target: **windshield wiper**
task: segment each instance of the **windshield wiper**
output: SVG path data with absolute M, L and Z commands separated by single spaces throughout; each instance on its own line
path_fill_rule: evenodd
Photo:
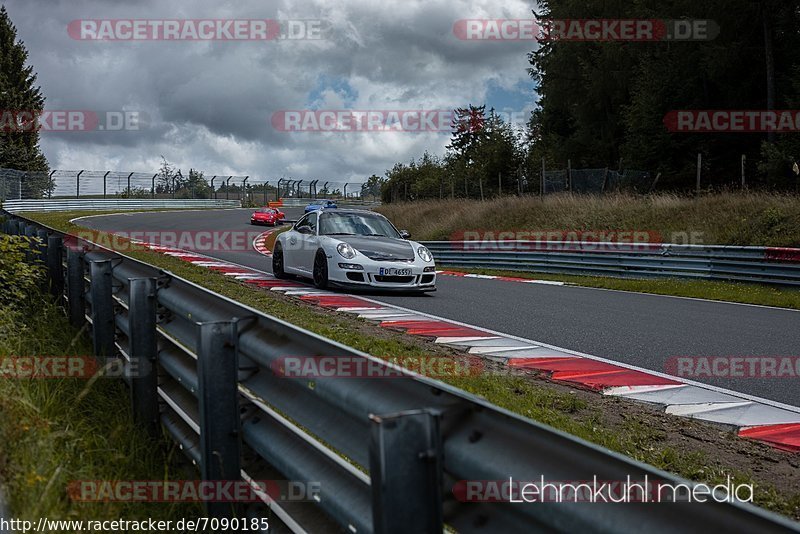
M 385 234 L 375 233 L 371 233 L 367 234 L 363 234 L 361 235 L 368 236 L 387 237 L 390 237 Z
M 344 235 L 349 236 L 356 235 L 358 234 L 343 232 L 336 232 L 332 233 L 326 233 L 322 235 L 330 235 L 328 236 L 337 235 Z

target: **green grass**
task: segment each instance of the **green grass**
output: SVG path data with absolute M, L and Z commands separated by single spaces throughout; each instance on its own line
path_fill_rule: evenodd
M 616 290 L 705 299 L 796 309 L 800 309 L 800 289 L 755 284 L 731 282 L 719 282 L 699 280 L 663 279 L 632 280 L 607 277 L 582 276 L 497 270 L 453 267 L 455 271 L 486 275 L 509 276 L 531 279 L 559 281 L 580 286 Z M 447 269 L 446 265 L 440 268 Z
M 651 232 L 663 242 L 682 242 L 685 236 L 694 233 L 697 244 L 785 246 L 800 246 L 800 196 L 791 194 L 730 192 L 706 196 L 686 197 L 670 194 L 637 195 L 617 194 L 603 195 L 555 194 L 544 197 L 504 197 L 483 202 L 475 200 L 433 200 L 383 205 L 375 210 L 389 217 L 398 228 L 408 229 L 415 240 L 446 240 L 465 230 L 487 231 L 616 230 Z
M 686 478 L 715 484 L 729 474 L 739 483 L 755 483 L 757 504 L 776 512 L 800 519 L 800 492 L 795 488 L 776 488 L 771 482 L 759 476 L 758 470 L 743 469 L 739 464 L 721 464 L 712 453 L 694 450 L 688 443 L 677 447 L 665 443 L 664 432 L 653 425 L 649 417 L 667 417 L 638 410 L 626 415 L 623 401 L 618 405 L 623 414 L 620 420 L 612 420 L 601 407 L 574 392 L 526 377 L 492 374 L 485 374 L 476 377 L 446 378 L 445 382 L 485 398 L 496 405 Z M 130 250 L 127 255 L 159 267 L 220 294 L 333 340 L 382 358 L 401 357 L 415 358 L 447 353 L 453 358 L 453 352 L 430 344 L 423 345 L 408 336 L 387 332 L 371 333 L 365 322 L 348 315 L 326 312 L 273 292 L 255 290 L 251 287 L 220 274 L 165 255 L 147 250 Z M 28 215 L 44 224 L 65 231 L 76 231 L 81 228 L 67 221 L 79 215 L 74 213 L 45 213 Z M 723 440 L 737 440 L 735 436 L 728 434 Z M 684 420 L 685 426 L 696 423 Z
M 70 482 L 84 480 L 157 480 L 198 478 L 195 472 L 176 460 L 181 453 L 168 440 L 152 440 L 134 424 L 129 404 L 129 394 L 121 379 L 101 378 L 90 380 L 79 378 L 14 378 L 7 376 L 0 378 L 0 441 L 3 445 L 0 455 L 0 474 L 11 513 L 14 517 L 34 521 L 41 517 L 53 519 L 139 519 L 148 517 L 173 520 L 204 515 L 201 506 L 189 503 L 112 502 L 96 503 L 74 501 L 68 497 L 67 489 Z M 62 310 L 40 294 L 32 294 L 27 302 L 17 309 L 6 307 L 0 310 L 0 357 L 25 356 L 90 356 L 92 351 L 85 332 L 78 332 L 69 325 Z

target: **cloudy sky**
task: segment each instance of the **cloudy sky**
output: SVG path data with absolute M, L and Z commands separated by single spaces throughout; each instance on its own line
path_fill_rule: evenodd
M 250 175 L 254 177 L 362 181 L 373 172 L 381 175 L 395 163 L 420 156 L 426 150 L 441 154 L 450 137 L 442 132 L 280 132 L 270 122 L 274 114 L 286 110 L 441 110 L 474 103 L 516 114 L 528 113 L 533 103 L 532 83 L 526 72 L 530 42 L 464 41 L 453 35 L 453 23 L 460 19 L 493 18 L 529 18 L 533 3 L 516 0 L 501 3 L 491 0 L 351 0 L 336 2 L 325 0 L 175 0 L 2 0 L 28 49 L 49 110 L 134 111 L 147 118 L 138 131 L 48 132 L 41 134 L 41 144 L 52 168 L 156 172 L 162 156 L 184 170 L 193 167 L 211 174 Z M 73 39 L 67 31 L 70 21 L 86 19 L 231 19 L 322 20 L 327 27 L 320 39 L 239 41 L 113 41 Z

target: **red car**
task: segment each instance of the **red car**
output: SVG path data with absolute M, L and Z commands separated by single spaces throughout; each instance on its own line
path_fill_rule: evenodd
M 251 216 L 250 223 L 254 225 L 258 224 L 275 226 L 285 219 L 285 214 L 277 209 L 268 207 L 262 207 L 253 212 Z

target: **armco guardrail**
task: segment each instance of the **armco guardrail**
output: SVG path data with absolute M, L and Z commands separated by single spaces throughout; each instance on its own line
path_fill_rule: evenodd
M 8 212 L 39 211 L 95 210 L 131 210 L 168 208 L 166 209 L 237 208 L 241 207 L 241 202 L 237 200 L 188 199 L 57 199 L 43 199 L 39 200 L 8 200 L 2 203 L 2 208 Z
M 684 278 L 752 282 L 798 286 L 800 282 L 800 249 L 767 247 L 685 245 L 653 243 L 609 243 L 562 241 L 440 241 L 424 242 L 440 266 L 586 275 L 596 275 L 629 278 Z
M 385 373 L 398 370 L 389 363 L 326 339 L 214 293 L 171 274 L 125 256 L 78 241 L 65 248 L 63 234 L 16 216 L 3 223 L 3 231 L 30 237 L 33 257 L 46 262 L 52 295 L 65 299 L 71 322 L 78 327 L 89 322 L 97 358 L 120 357 L 137 372 L 129 381 L 135 419 L 155 434 L 162 424 L 199 467 L 202 480 L 261 480 L 266 477 L 317 482 L 320 494 L 307 502 L 269 501 L 274 516 L 295 531 L 334 531 L 394 533 L 441 532 L 445 523 L 460 532 L 596 531 L 615 532 L 719 530 L 761 532 L 798 531 L 797 524 L 746 504 L 725 502 L 663 503 L 552 503 L 464 502 L 456 498 L 464 481 L 558 481 L 640 481 L 645 479 L 673 484 L 688 483 L 669 474 L 496 407 L 479 398 L 432 379 L 408 373 L 392 378 L 320 378 L 313 381 L 282 377 L 277 373 L 282 357 L 344 356 Z M 259 514 L 258 509 L 232 509 L 230 504 L 207 503 L 208 515 Z
M 325 200 L 322 197 L 318 198 L 281 198 L 282 205 L 286 207 L 303 207 L 309 204 L 322 202 L 320 201 Z M 358 198 L 339 199 L 333 198 L 334 201 L 341 205 L 352 206 L 362 206 L 369 207 L 380 206 L 382 202 L 375 200 L 376 201 L 357 199 Z

